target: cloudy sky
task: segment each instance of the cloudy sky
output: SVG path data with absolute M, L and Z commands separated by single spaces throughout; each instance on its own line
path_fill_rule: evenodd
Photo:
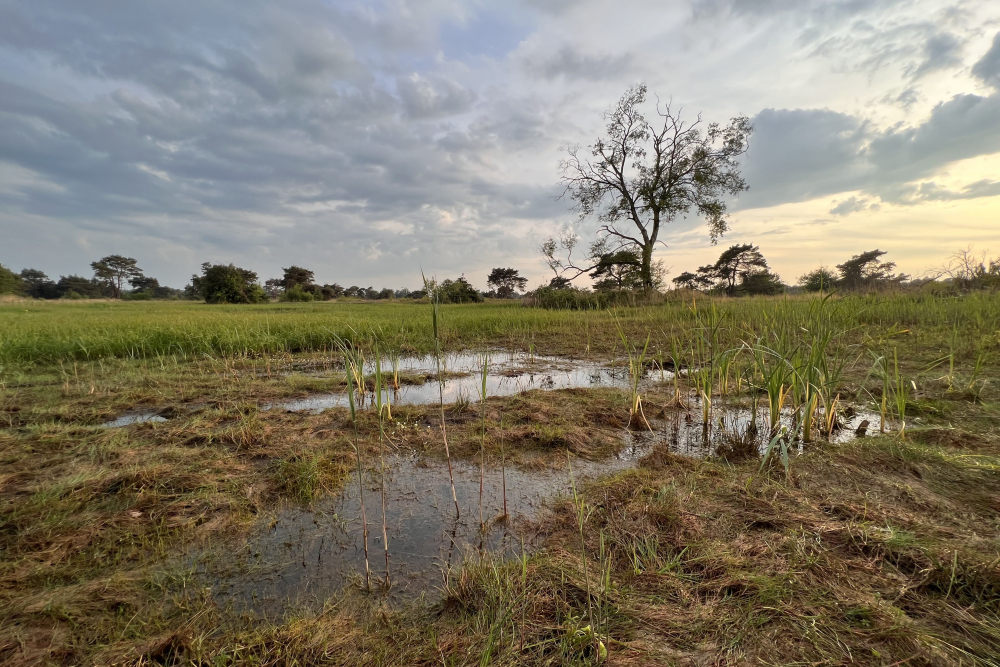
M 109 253 L 126 254 L 167 285 L 183 286 L 203 261 L 234 262 L 269 278 L 293 262 L 313 269 L 321 282 L 397 287 L 418 285 L 420 268 L 444 278 L 462 273 L 481 288 L 491 266 L 514 266 L 537 283 L 546 276 L 537 249 L 542 239 L 577 219 L 558 196 L 560 147 L 593 142 L 603 128 L 601 112 L 639 81 L 687 115 L 721 121 L 748 114 L 756 129 L 743 169 L 751 189 L 731 203 L 731 233 L 720 243 L 755 242 L 788 283 L 807 270 L 878 246 L 913 275 L 944 262 L 949 252 L 971 244 L 1000 256 L 1000 2 L 920 0 L 508 0 L 388 0 L 377 2 L 326 0 L 0 0 L 0 264 L 89 276 L 89 262 Z M 675 275 L 716 258 L 703 222 L 692 219 L 672 223 L 658 253 Z M 576 229 L 586 237 L 595 226 L 584 220 Z

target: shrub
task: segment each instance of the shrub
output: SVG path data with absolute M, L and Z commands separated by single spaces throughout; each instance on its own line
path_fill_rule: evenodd
M 281 301 L 290 302 L 310 302 L 315 300 L 315 295 L 310 291 L 305 290 L 301 285 L 296 284 L 282 292 L 280 299 Z
M 442 303 L 476 303 L 483 302 L 484 298 L 463 276 L 455 280 L 444 280 L 435 290 L 436 294 Z
M 23 294 L 23 283 L 20 277 L 2 265 L 0 265 L 0 294 Z
M 800 277 L 798 283 L 806 292 L 818 292 L 822 290 L 831 291 L 835 286 L 838 278 L 833 272 L 825 267 L 820 267 Z
M 97 280 L 74 275 L 62 276 L 56 284 L 56 291 L 59 296 L 65 298 L 68 292 L 74 292 L 78 297 L 67 297 L 70 298 L 102 298 L 113 294 L 108 287 Z
M 225 265 L 214 265 L 207 262 L 202 265 L 202 276 L 192 275 L 191 287 L 186 292 L 196 294 L 202 298 L 208 303 L 219 304 L 237 304 L 260 303 L 266 302 L 268 298 L 263 289 L 257 282 L 257 273 L 237 267 L 233 264 Z
M 739 294 L 752 295 L 773 295 L 782 293 L 785 289 L 779 277 L 769 271 L 751 274 L 744 277 L 742 282 L 737 290 Z
M 543 286 L 528 294 L 522 301 L 523 305 L 550 309 L 573 310 L 603 310 L 615 306 L 631 306 L 644 305 L 661 301 L 663 297 L 658 291 L 647 291 L 620 290 L 614 291 L 604 290 L 594 292 L 573 287 L 559 288 Z

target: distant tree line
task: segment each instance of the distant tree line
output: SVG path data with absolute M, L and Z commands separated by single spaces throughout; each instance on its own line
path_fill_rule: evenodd
M 0 294 L 11 294 L 42 299 L 84 299 L 99 298 L 132 300 L 149 299 L 179 299 L 200 300 L 210 303 L 254 304 L 276 300 L 290 302 L 326 301 L 343 298 L 369 300 L 420 299 L 428 297 L 428 292 L 443 303 L 468 303 L 481 302 L 486 298 L 516 298 L 528 282 L 513 268 L 494 268 L 487 278 L 488 292 L 479 291 L 464 277 L 428 282 L 424 288 L 415 290 L 351 286 L 346 288 L 338 284 L 317 284 L 313 271 L 296 265 L 283 269 L 283 277 L 268 280 L 261 286 L 256 272 L 230 264 L 203 263 L 199 274 L 192 275 L 190 283 L 182 290 L 161 286 L 157 279 L 146 276 L 135 259 L 118 255 L 111 255 L 91 263 L 94 276 L 61 276 L 58 281 L 51 280 L 44 272 L 29 268 L 17 273 L 0 265 Z
M 295 265 L 283 269 L 283 276 L 260 284 L 257 273 L 231 264 L 204 263 L 183 291 L 160 285 L 158 279 L 145 275 L 134 258 L 111 254 L 91 263 L 92 277 L 69 275 L 53 280 L 40 270 L 28 268 L 16 273 L 0 264 L 0 293 L 43 299 L 186 299 L 217 303 L 262 303 L 270 301 L 304 302 L 343 299 L 375 300 L 437 298 L 443 303 L 477 303 L 487 299 L 519 299 L 528 283 L 515 268 L 494 268 L 487 276 L 488 291 L 479 291 L 463 276 L 438 282 L 431 280 L 418 290 L 317 284 L 312 270 Z M 888 252 L 877 249 L 858 254 L 832 269 L 822 266 L 801 276 L 794 287 L 785 286 L 755 244 L 736 244 L 723 251 L 715 262 L 680 274 L 671 280 L 675 288 L 732 296 L 777 294 L 786 291 L 872 291 L 931 282 L 943 289 L 964 291 L 984 289 L 1000 290 L 1000 257 L 992 259 L 969 248 L 956 252 L 945 266 L 920 281 L 911 281 L 908 275 L 895 272 L 896 264 L 882 259 Z M 559 246 L 571 256 L 577 237 L 565 234 L 558 242 L 550 238 L 541 249 L 555 276 L 546 284 L 529 293 L 528 303 L 564 308 L 605 308 L 618 303 L 629 303 L 648 291 L 637 250 L 617 248 L 600 239 L 591 244 L 587 254 L 594 291 L 576 288 L 564 274 L 565 265 L 554 254 Z M 666 271 L 661 262 L 653 261 L 649 266 L 655 292 L 663 290 Z
M 707 291 L 733 296 L 744 295 L 766 295 L 782 293 L 785 288 L 778 275 L 773 273 L 758 246 L 751 244 L 736 244 L 725 250 L 714 264 L 699 267 L 696 272 L 685 271 L 672 280 L 673 284 L 679 288 Z
M 825 267 L 821 267 L 807 273 L 800 277 L 798 283 L 801 288 L 808 292 L 831 291 L 835 289 L 843 291 L 874 291 L 904 284 L 911 277 L 901 273 L 892 273 L 897 265 L 893 262 L 883 261 L 879 258 L 886 256 L 887 252 L 876 249 L 861 253 L 836 266 L 836 273 Z
M 90 264 L 94 273 L 91 278 L 76 275 L 62 276 L 56 281 L 51 279 L 42 271 L 30 268 L 24 269 L 18 274 L 0 265 L 0 294 L 13 294 L 42 299 L 83 299 L 106 298 L 138 300 L 181 298 L 182 291 L 160 285 L 157 279 L 146 275 L 138 266 L 135 259 L 117 255 L 110 255 Z

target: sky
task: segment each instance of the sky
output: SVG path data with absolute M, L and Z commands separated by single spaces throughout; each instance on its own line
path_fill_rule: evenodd
M 725 123 L 736 115 L 750 116 L 755 129 L 741 168 L 750 189 L 729 201 L 729 233 L 713 247 L 704 221 L 691 217 L 668 224 L 656 253 L 673 276 L 712 261 L 731 243 L 755 243 L 787 284 L 818 265 L 833 266 L 861 252 L 879 247 L 908 274 L 921 276 L 967 245 L 1000 256 L 1000 2 L 919 0 L 507 0 L 263 1 L 257 0 L 0 0 L 0 264 L 18 271 L 29 266 L 57 276 L 91 274 L 89 263 L 111 253 L 130 256 L 161 283 L 181 288 L 204 262 L 237 264 L 270 279 L 293 263 L 313 270 L 319 283 L 417 288 L 421 270 L 440 279 L 462 275 L 483 290 L 491 267 L 516 267 L 534 286 L 551 277 L 537 248 L 567 224 L 584 239 L 593 238 L 597 222 L 579 219 L 561 193 L 559 162 L 568 146 L 589 146 L 603 133 L 603 114 L 630 86 L 645 83 L 654 101 L 668 102 L 686 118 Z

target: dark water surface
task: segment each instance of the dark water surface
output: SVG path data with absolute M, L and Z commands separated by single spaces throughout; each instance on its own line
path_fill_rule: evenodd
M 487 529 L 480 530 L 479 511 L 480 468 L 472 462 L 452 462 L 461 517 L 456 518 L 446 463 L 410 455 L 396 455 L 386 461 L 386 513 L 392 587 L 385 594 L 393 603 L 422 597 L 432 600 L 440 597 L 446 572 L 485 551 L 516 559 L 523 548 L 529 553 L 541 544 L 532 524 L 553 499 L 571 494 L 570 476 L 566 461 L 558 459 L 552 465 L 506 469 L 507 521 L 499 520 L 504 507 L 503 470 L 488 466 L 484 475 L 483 514 Z M 215 578 L 213 592 L 222 603 L 268 615 L 278 614 L 289 606 L 317 606 L 349 585 L 363 584 L 364 562 L 358 480 L 355 474 L 339 495 L 310 508 L 288 507 L 254 533 L 243 549 L 233 556 L 226 573 Z M 659 445 L 679 455 L 698 457 L 714 455 L 737 439 L 751 442 L 759 452 L 766 446 L 767 409 L 759 409 L 757 417 L 762 432 L 748 435 L 751 409 L 719 405 L 708 428 L 701 423 L 701 411 L 696 407 L 651 421 L 652 430 L 622 431 L 623 446 L 617 455 L 596 462 L 572 458 L 573 477 L 579 483 L 637 466 L 640 458 Z M 364 474 L 364 492 L 369 531 L 369 562 L 374 578 L 385 578 L 385 567 L 377 461 L 367 461 L 376 468 Z M 832 439 L 835 443 L 856 437 L 854 430 L 863 418 L 877 425 L 877 416 L 868 413 L 854 415 Z M 791 413 L 784 414 L 783 424 L 790 424 Z M 810 445 L 793 444 L 799 450 Z

